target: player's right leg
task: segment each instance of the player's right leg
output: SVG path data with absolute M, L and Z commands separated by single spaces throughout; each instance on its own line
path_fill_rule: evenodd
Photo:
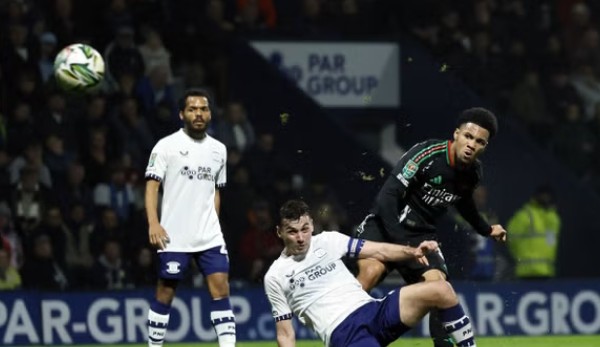
M 210 309 L 210 318 L 216 333 L 218 342 L 220 347 L 234 347 L 236 343 L 236 329 L 235 318 L 230 300 L 229 281 L 229 262 L 225 245 L 212 248 L 199 253 L 196 257 L 197 264 L 206 278 L 208 289 L 212 299 L 209 305 Z
M 189 262 L 189 255 L 186 253 L 162 252 L 159 255 L 159 278 L 156 291 L 156 295 L 150 306 L 148 313 L 148 345 L 151 347 L 159 347 L 163 345 L 166 335 L 170 314 L 171 305 L 174 298 L 177 286 L 179 282 L 183 277 Z
M 358 259 L 357 261 L 358 273 L 356 277 L 363 289 L 368 292 L 374 288 L 385 276 L 387 269 L 385 264 L 375 259 Z M 377 242 L 384 242 L 388 241 L 380 229 L 381 227 L 376 221 L 376 217 L 373 215 L 368 215 L 359 226 L 356 231 L 354 237 Z
M 393 265 L 403 277 L 407 283 L 417 283 L 423 281 L 445 281 L 448 276 L 447 269 L 443 255 L 439 249 L 438 251 L 427 255 L 428 265 L 422 264 L 416 261 L 402 262 L 394 264 Z M 429 312 L 429 329 L 433 342 L 433 347 L 451 347 L 454 345 L 448 335 L 441 321 L 440 314 L 436 308 Z M 409 240 L 408 244 L 412 246 L 416 246 L 426 239 L 435 239 L 435 234 L 427 235 L 424 234 L 420 237 Z
M 466 316 L 450 283 L 441 280 L 423 282 L 407 286 L 401 288 L 399 301 L 400 309 L 400 318 L 403 323 L 409 326 L 415 326 L 429 311 L 437 309 L 446 331 L 455 341 L 456 345 L 461 347 L 470 346 L 476 346 L 470 319 Z

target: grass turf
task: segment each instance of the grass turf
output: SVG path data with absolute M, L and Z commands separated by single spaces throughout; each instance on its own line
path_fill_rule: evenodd
M 600 335 L 587 335 L 585 336 L 560 336 L 538 337 L 483 337 L 477 338 L 477 345 L 480 347 L 600 347 Z M 429 339 L 421 338 L 402 338 L 389 346 L 396 347 L 430 347 L 432 344 Z M 166 343 L 164 347 L 218 347 L 218 343 Z M 258 342 L 238 342 L 237 347 L 275 347 L 278 345 L 273 341 L 262 341 Z M 73 345 L 73 347 L 97 347 L 102 346 L 106 347 L 110 346 L 115 347 L 145 347 L 145 344 L 132 344 L 110 345 L 105 344 L 101 345 Z M 297 342 L 296 347 L 323 347 L 322 343 L 318 341 L 309 341 L 301 340 Z

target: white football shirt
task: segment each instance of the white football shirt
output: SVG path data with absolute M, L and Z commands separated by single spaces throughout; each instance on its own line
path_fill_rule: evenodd
M 292 313 L 305 325 L 315 331 L 327 346 L 333 330 L 349 315 L 358 308 L 367 303 L 375 300 L 361 288 L 360 284 L 340 259 L 344 256 L 357 257 L 357 245 L 362 241 L 334 231 L 320 233 L 312 237 L 311 244 L 306 254 L 302 256 L 288 256 L 282 253 L 278 259 L 272 264 L 265 276 L 265 290 L 272 307 L 272 314 L 276 321 L 291 318 Z
M 146 178 L 162 181 L 163 190 L 160 223 L 167 233 L 170 240 L 162 251 L 181 252 L 197 252 L 225 244 L 214 202 L 216 187 L 223 187 L 226 183 L 226 149 L 225 145 L 208 135 L 202 140 L 193 139 L 181 129 L 180 130 L 160 140 L 153 148 L 145 174 Z

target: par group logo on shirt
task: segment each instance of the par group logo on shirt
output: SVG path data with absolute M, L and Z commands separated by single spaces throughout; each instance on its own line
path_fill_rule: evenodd
M 195 179 L 202 180 L 214 182 L 215 178 L 212 173 L 211 167 L 198 166 L 197 170 L 188 166 L 183 166 L 179 173 L 183 176 L 187 176 L 191 180 Z

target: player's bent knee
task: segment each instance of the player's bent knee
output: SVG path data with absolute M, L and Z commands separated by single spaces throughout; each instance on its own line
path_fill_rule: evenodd
M 445 281 L 437 281 L 433 282 L 429 282 L 434 286 L 434 291 L 436 292 L 437 304 L 438 308 L 446 308 L 451 307 L 458 304 L 458 298 L 453 288 L 449 282 Z
M 357 278 L 361 284 L 364 290 L 368 291 L 372 289 L 378 282 L 382 275 L 385 271 L 385 265 L 377 260 L 371 259 L 362 259 L 358 261 L 359 271 Z

